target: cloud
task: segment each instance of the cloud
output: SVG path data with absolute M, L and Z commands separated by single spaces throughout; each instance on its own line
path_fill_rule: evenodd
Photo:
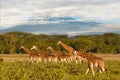
M 58 0 L 60 1 L 54 0 L 1 0 L 1 6 L 0 10 L 1 20 L 1 24 L 0 29 L 5 28 L 7 28 L 16 25 L 20 23 L 23 23 L 31 17 L 42 15 L 62 16 L 73 16 L 82 17 L 84 21 L 85 20 L 90 20 L 107 21 L 112 20 L 116 21 L 120 20 L 120 8 L 119 10 L 120 5 L 120 1 L 118 0 L 108 0 L 110 1 L 104 0 L 68 0 Z
M 71 36 L 72 36 L 80 35 L 85 34 L 83 35 L 88 34 L 86 35 L 91 34 L 97 34 L 102 33 L 100 34 L 108 32 L 112 33 L 110 32 L 116 33 L 114 32 L 119 33 L 120 27 L 120 25 L 106 24 L 99 24 L 101 25 L 97 25 L 93 27 L 89 27 L 84 29 L 80 29 L 80 28 L 70 31 L 68 29 L 60 30 L 58 31 L 57 29 L 53 30 L 47 30 L 46 32 L 44 31 L 34 31 L 31 33 L 36 34 L 54 34 L 58 35 L 65 34 Z

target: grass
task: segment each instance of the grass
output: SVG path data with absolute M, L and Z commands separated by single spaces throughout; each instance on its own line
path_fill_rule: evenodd
M 97 56 L 104 58 L 106 66 L 104 67 L 108 70 L 103 74 L 100 74 L 97 68 L 95 70 L 96 77 L 92 77 L 91 70 L 86 77 L 85 75 L 84 75 L 87 68 L 87 63 L 86 61 L 82 61 L 84 62 L 80 64 L 73 63 L 75 62 L 69 63 L 47 63 L 41 62 L 37 64 L 38 63 L 33 63 L 29 61 L 28 56 L 27 54 L 1 54 L 0 57 L 0 80 L 119 80 L 120 78 L 120 55 L 106 54 L 94 54 Z
M 103 74 L 99 74 L 99 72 L 96 68 L 95 70 L 96 76 L 94 77 L 92 77 L 91 71 L 86 77 L 84 74 L 87 68 L 87 63 L 85 62 L 81 63 L 83 64 L 69 63 L 47 63 L 41 62 L 37 64 L 38 63 L 27 62 L 29 61 L 21 62 L 17 61 L 19 62 L 1 62 L 0 65 L 0 80 L 119 80 L 120 78 L 120 62 L 118 61 L 106 61 L 106 67 L 107 71 Z

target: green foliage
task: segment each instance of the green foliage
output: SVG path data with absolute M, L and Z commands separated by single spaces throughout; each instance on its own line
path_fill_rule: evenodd
M 12 63 L 6 62 L 1 62 L 0 65 L 0 80 L 119 80 L 120 78 L 120 68 L 119 70 L 120 62 L 118 61 L 106 61 L 106 67 L 107 71 L 103 74 L 100 74 L 98 70 L 95 67 L 95 72 L 96 76 L 94 77 L 92 77 L 91 70 L 86 77 L 85 75 L 84 75 L 87 68 L 87 63 L 85 62 L 81 63 L 83 64 L 69 63 L 45 63 L 41 62 L 37 64 L 38 63 L 24 62 L 10 62 Z
M 25 53 L 24 51 L 19 49 L 20 46 L 23 45 L 29 48 L 30 48 L 34 45 L 38 46 L 41 49 L 45 51 L 48 51 L 45 49 L 49 46 L 50 46 L 56 49 L 56 50 L 60 50 L 64 52 L 67 52 L 63 47 L 56 45 L 57 41 L 61 40 L 62 41 L 63 41 L 68 45 L 72 47 L 77 50 L 80 50 L 86 52 L 103 53 L 120 53 L 120 36 L 119 34 L 111 33 L 106 33 L 102 35 L 82 35 L 71 37 L 66 36 L 68 35 L 47 35 L 43 34 L 35 35 L 30 33 L 18 32 L 8 32 L 10 33 L 0 34 L 0 53 L 4 54 Z

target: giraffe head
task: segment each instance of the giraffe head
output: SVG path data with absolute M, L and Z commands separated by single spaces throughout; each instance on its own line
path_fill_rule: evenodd
M 72 52 L 74 53 L 72 54 L 77 55 L 78 52 L 76 50 Z
M 23 49 L 24 47 L 25 46 L 20 46 L 19 49 Z
M 47 48 L 47 50 L 52 49 L 50 46 Z
M 37 47 L 33 45 L 34 46 L 30 49 L 32 50 L 37 48 Z
M 58 41 L 57 44 L 58 45 L 62 43 L 61 41 Z

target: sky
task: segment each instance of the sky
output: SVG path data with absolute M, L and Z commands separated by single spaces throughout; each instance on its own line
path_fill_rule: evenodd
M 82 19 L 80 20 L 86 20 L 99 21 L 103 23 L 111 24 L 120 24 L 120 0 L 0 0 L 0 29 L 3 29 L 11 27 L 24 23 L 31 18 L 37 16 L 45 15 L 56 16 L 67 16 L 78 17 Z

